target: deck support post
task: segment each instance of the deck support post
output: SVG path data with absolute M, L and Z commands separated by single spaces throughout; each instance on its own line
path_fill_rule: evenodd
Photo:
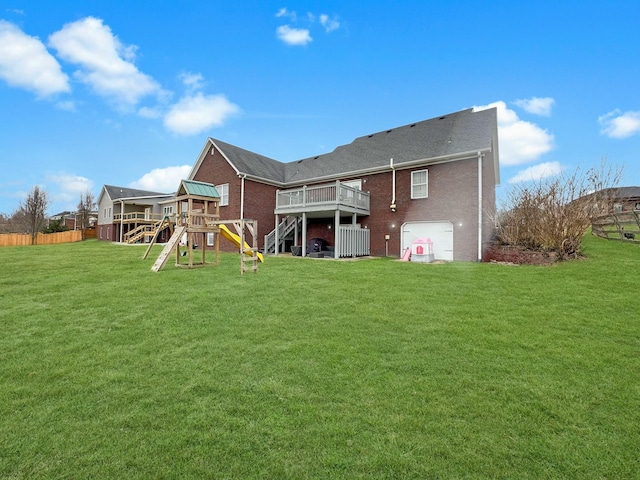
M 302 246 L 301 244 L 302 250 L 302 258 L 306 257 L 307 234 L 307 221 L 306 212 L 303 212 L 302 215 Z
M 334 259 L 338 259 L 340 255 L 340 211 L 339 209 L 336 209 L 334 219 Z
M 279 228 L 280 218 L 279 214 L 275 214 L 275 246 L 274 244 L 275 251 L 275 255 L 277 256 L 279 252 Z

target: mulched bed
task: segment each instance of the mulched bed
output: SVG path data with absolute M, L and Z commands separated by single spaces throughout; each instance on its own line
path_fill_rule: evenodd
M 555 252 L 546 252 L 527 249 L 519 246 L 497 245 L 492 245 L 486 250 L 483 261 L 487 262 L 498 263 L 522 265 L 551 265 L 557 262 L 559 258 Z

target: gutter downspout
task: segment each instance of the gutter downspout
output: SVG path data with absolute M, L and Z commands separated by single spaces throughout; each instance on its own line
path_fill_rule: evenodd
M 393 162 L 393 158 L 390 158 L 390 167 L 392 171 L 392 198 L 390 207 L 392 212 L 395 212 L 396 208 L 396 173 L 395 168 Z
M 478 261 L 482 261 L 483 245 L 483 186 L 482 177 L 483 155 L 482 151 L 477 153 L 478 159 Z
M 240 176 L 241 180 L 241 195 L 240 214 L 240 218 L 244 220 L 244 209 L 245 189 L 245 181 L 246 175 L 244 174 Z

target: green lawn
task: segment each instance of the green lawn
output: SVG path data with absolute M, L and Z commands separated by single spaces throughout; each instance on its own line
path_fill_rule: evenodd
M 637 277 L 640 245 L 586 237 L 587 259 L 543 267 L 464 263 L 432 265 L 404 263 L 386 259 L 345 262 L 269 256 L 256 274 L 240 275 L 238 255 L 223 255 L 219 266 L 189 270 L 168 266 L 158 274 L 149 271 L 159 247 L 143 262 L 144 249 L 90 241 L 62 246 L 0 248 L 0 479 L 85 478 L 145 479 L 150 478 L 397 479 L 404 478 L 615 479 L 638 478 L 640 467 L 640 311 Z

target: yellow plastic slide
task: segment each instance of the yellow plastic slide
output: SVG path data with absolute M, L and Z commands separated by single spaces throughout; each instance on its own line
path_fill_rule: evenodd
M 220 231 L 223 237 L 235 244 L 239 248 L 241 239 L 238 235 L 230 231 L 224 224 L 219 224 Z M 244 252 L 247 256 L 252 254 L 251 249 L 247 242 L 244 242 Z M 263 255 L 259 252 L 257 252 L 258 261 L 263 262 Z

